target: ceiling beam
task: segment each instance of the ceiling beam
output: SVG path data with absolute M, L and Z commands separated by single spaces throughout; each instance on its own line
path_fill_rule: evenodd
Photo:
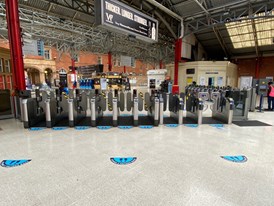
M 177 36 L 173 30 L 170 25 L 162 16 L 158 11 L 154 11 L 155 15 L 160 19 L 170 32 L 175 40 L 176 38 L 177 40 Z M 144 5 L 150 9 L 152 9 L 152 6 L 146 2 L 143 2 Z
M 256 28 L 254 19 L 251 19 L 252 28 L 254 37 L 255 45 L 256 56 L 259 57 L 259 53 L 258 38 Z
M 213 25 L 213 30 L 216 36 L 218 41 L 224 52 L 226 56 L 227 57 L 229 57 L 230 56 L 229 51 L 227 48 L 225 43 L 218 29 L 218 27 L 214 26 Z
M 194 0 L 203 11 L 207 14 L 209 14 L 209 12 L 198 0 Z

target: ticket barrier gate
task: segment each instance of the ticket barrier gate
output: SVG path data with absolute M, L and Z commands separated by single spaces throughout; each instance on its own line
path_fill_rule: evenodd
M 225 96 L 224 92 L 220 91 L 213 91 L 215 92 L 211 92 L 211 100 L 213 101 L 213 105 L 211 105 L 212 114 L 212 118 L 220 121 L 226 124 L 232 124 L 233 115 L 234 103 L 233 99 L 231 98 L 225 97 Z
M 39 92 L 41 91 L 38 89 L 36 89 L 35 92 L 35 98 L 31 98 L 23 99 L 22 100 L 23 120 L 24 128 L 29 128 L 37 126 L 38 127 L 46 127 L 46 113 L 45 115 L 46 109 L 46 105 L 45 103 L 48 97 L 48 95 L 46 91 Z
M 55 97 L 53 96 L 48 96 L 48 97 L 45 102 L 46 106 L 46 127 L 51 128 L 55 126 L 69 126 L 68 107 L 68 96 L 64 93 L 60 93 L 62 92 L 58 89 L 56 89 L 55 92 Z
M 70 127 L 79 126 L 90 126 L 91 124 L 91 113 L 89 103 L 92 91 L 93 90 L 86 90 L 76 89 L 75 92 L 75 94 L 71 92 L 70 92 L 69 96 L 68 105 L 68 113 L 69 125 Z
M 204 106 L 204 101 L 208 99 L 209 95 L 208 92 L 190 92 L 186 98 L 186 117 L 191 119 L 195 121 L 196 124 L 202 124 L 202 115 L 205 105 Z
M 139 93 L 137 97 L 138 99 L 138 125 L 151 125 L 158 126 L 160 118 L 159 117 L 159 95 L 157 92 L 157 91 L 152 90 L 151 93 L 151 95 L 147 92 L 146 91 L 145 95 L 141 92 Z M 137 101 L 137 99 L 136 99 L 133 101 Z
M 183 124 L 183 120 L 184 100 L 184 93 L 181 93 L 180 96 L 171 94 L 172 93 L 164 93 L 160 94 L 160 105 L 159 109 L 160 117 L 160 123 L 161 125 L 166 124 L 179 124 L 179 125 Z
M 233 99 L 234 100 L 234 104 L 233 117 L 233 121 L 249 120 L 248 119 L 248 114 L 250 106 L 251 96 L 252 89 L 247 89 L 245 90 L 238 90 L 228 91 L 226 95 L 226 97 L 229 97 Z
M 92 127 L 101 126 L 117 126 L 117 114 L 116 116 L 117 110 L 117 97 L 113 98 L 113 94 L 110 91 L 107 95 L 104 91 L 99 92 L 97 88 L 94 93 L 91 96 L 90 102 L 91 116 L 91 125 Z M 114 110 L 112 109 L 115 108 Z
M 130 92 L 121 92 L 117 95 L 118 97 L 118 109 L 117 107 L 118 123 L 116 123 L 120 126 L 138 126 L 138 105 L 137 90 L 133 90 L 133 94 Z

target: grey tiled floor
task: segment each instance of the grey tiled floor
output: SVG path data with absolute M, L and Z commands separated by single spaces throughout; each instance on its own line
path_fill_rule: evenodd
M 0 167 L 0 205 L 28 206 L 33 205 L 71 205 L 76 206 L 93 205 L 97 206 L 114 205 L 146 205 L 151 206 L 155 205 L 168 206 L 172 205 L 187 206 L 230 206 L 234 205 L 255 206 L 269 206 L 274 205 L 274 127 L 239 127 L 235 125 L 226 126 L 222 129 L 217 129 L 208 125 L 203 125 L 197 128 L 191 128 L 184 126 L 173 128 L 162 126 L 148 130 L 136 128 L 125 130 L 114 128 L 104 131 L 93 128 L 85 131 L 77 131 L 73 129 L 69 129 L 62 131 L 53 131 L 49 129 L 41 131 L 31 131 L 23 129 L 22 124 L 16 120 L 0 120 L 0 127 L 4 130 L 0 131 L 0 160 L 30 158 L 31 162 L 22 166 L 13 168 L 6 168 Z M 137 161 L 130 165 L 123 166 L 114 164 L 108 159 L 114 156 L 137 156 Z M 250 119 L 256 119 L 274 125 L 273 113 L 250 113 Z M 242 164 L 229 162 L 221 158 L 220 155 L 244 155 L 248 157 L 248 161 Z

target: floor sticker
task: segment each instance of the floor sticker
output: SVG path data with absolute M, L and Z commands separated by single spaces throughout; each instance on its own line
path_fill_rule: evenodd
M 184 126 L 192 128 L 197 128 L 198 126 L 198 124 L 184 124 Z
M 225 126 L 222 124 L 211 124 L 209 125 L 215 128 L 223 128 Z
M 119 129 L 127 130 L 128 129 L 132 129 L 134 127 L 132 126 L 118 126 Z
M 97 126 L 98 129 L 103 130 L 107 130 L 113 128 L 110 126 Z
M 46 129 L 45 127 L 32 127 L 28 129 L 31 131 L 40 131 Z
M 20 166 L 27 163 L 31 161 L 31 159 L 27 159 L 29 160 L 3 160 L 0 164 L 3 168 L 4 167 L 8 168 L 13 167 Z
M 76 125 L 75 130 L 86 130 L 92 128 L 89 126 L 77 126 Z
M 52 130 L 59 131 L 68 129 L 68 127 L 53 127 Z
M 238 156 L 221 156 L 221 158 L 225 159 L 225 160 L 237 163 L 243 163 L 247 161 L 247 157 L 242 155 Z
M 120 157 L 114 157 L 109 159 L 115 164 L 124 165 L 130 164 L 136 161 L 137 157 L 128 157 L 124 158 Z
M 166 127 L 172 127 L 170 128 L 178 127 L 180 125 L 178 124 L 165 124 Z
M 152 129 L 154 127 L 151 125 L 140 125 L 139 128 L 144 129 Z

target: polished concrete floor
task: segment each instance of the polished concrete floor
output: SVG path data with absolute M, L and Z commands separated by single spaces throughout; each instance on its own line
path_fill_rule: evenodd
M 230 206 L 234 205 L 253 206 L 269 206 L 274 205 L 274 130 L 272 126 L 266 127 L 241 127 L 234 125 L 226 125 L 222 128 L 215 128 L 209 125 L 204 125 L 194 128 L 183 126 L 172 128 L 161 126 L 150 129 L 135 128 L 127 130 L 115 128 L 108 130 L 101 130 L 94 128 L 82 131 L 78 131 L 72 128 L 62 131 L 55 131 L 48 129 L 40 131 L 31 131 L 24 129 L 19 121 L 11 119 L 9 120 L 0 120 L 0 161 L 7 159 L 32 159 L 32 161 L 19 167 L 8 168 L 0 167 L 0 205 L 15 206 L 54 205 L 63 206 L 72 205 L 117 206 L 143 205 L 151 206 L 155 205 L 168 206 L 174 205 L 183 206 Z M 250 113 L 250 119 L 256 119 L 274 125 L 273 111 L 263 113 Z M 110 157 L 123 157 L 133 156 L 138 158 L 134 163 L 127 165 L 118 165 L 111 162 Z M 244 163 L 238 163 L 230 162 L 221 158 L 224 155 L 244 155 L 249 159 Z

